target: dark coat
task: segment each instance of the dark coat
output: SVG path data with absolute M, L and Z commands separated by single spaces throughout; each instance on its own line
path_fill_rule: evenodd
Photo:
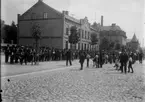
M 127 53 L 121 53 L 120 58 L 120 62 L 125 62 L 125 64 L 128 60 L 128 56 Z
M 85 59 L 86 58 L 85 53 L 80 53 L 79 59 L 80 61 L 78 62 L 83 63 L 84 63 Z
M 69 49 L 69 51 L 67 51 L 65 55 L 67 59 L 71 59 L 72 57 L 72 53 Z

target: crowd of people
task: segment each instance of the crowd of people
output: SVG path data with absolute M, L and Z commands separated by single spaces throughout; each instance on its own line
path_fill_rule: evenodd
M 58 49 L 46 47 L 41 47 L 37 53 L 36 50 L 36 49 L 30 46 L 22 46 L 14 45 L 10 46 L 8 45 L 4 48 L 5 58 L 5 63 L 8 63 L 13 64 L 18 63 L 23 64 L 24 62 L 27 66 L 27 63 L 36 64 L 36 62 L 53 61 L 65 60 L 66 59 L 65 55 L 67 51 L 66 49 Z M 74 51 L 72 59 L 77 59 L 78 57 L 78 51 Z
M 30 46 L 22 46 L 14 45 L 10 46 L 8 45 L 4 48 L 5 58 L 5 63 L 15 64 L 16 63 L 20 63 L 22 66 L 23 62 L 26 66 L 29 63 L 33 64 L 37 64 L 38 60 L 39 62 L 50 61 L 55 61 L 66 60 L 66 66 L 68 66 L 68 64 L 72 65 L 72 61 L 75 59 L 79 59 L 80 66 L 81 66 L 80 70 L 82 70 L 85 59 L 86 59 L 87 63 L 87 65 L 85 66 L 89 67 L 89 63 L 92 58 L 93 64 L 93 66 L 97 68 L 102 68 L 103 64 L 105 64 L 110 63 L 110 64 L 114 63 L 117 70 L 119 70 L 126 73 L 127 71 L 127 63 L 128 65 L 128 71 L 129 73 L 131 68 L 132 72 L 133 72 L 132 64 L 135 63 L 136 60 L 139 60 L 140 64 L 141 62 L 142 64 L 143 54 L 142 52 L 128 52 L 124 49 L 123 48 L 121 52 L 114 52 L 100 51 L 96 51 L 78 50 L 64 49 L 60 49 L 45 47 L 40 47 L 40 48 L 37 52 L 36 49 Z

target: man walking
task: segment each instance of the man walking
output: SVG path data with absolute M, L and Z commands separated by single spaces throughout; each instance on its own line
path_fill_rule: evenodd
M 68 66 L 68 61 L 70 64 L 71 65 L 72 65 L 72 61 L 71 63 L 72 57 L 72 53 L 70 49 L 66 52 L 66 66 Z
M 85 60 L 85 56 L 86 57 L 84 52 L 82 50 L 79 55 L 79 61 L 81 66 L 80 70 L 83 70 L 83 64 Z

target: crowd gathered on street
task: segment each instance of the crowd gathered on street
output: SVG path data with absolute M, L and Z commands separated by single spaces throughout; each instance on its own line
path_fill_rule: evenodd
M 70 67 L 73 63 L 71 62 L 76 59 L 79 59 L 80 66 L 81 66 L 80 70 L 83 70 L 84 63 L 85 59 L 87 61 L 87 65 L 86 65 L 89 69 L 89 62 L 92 61 L 93 61 L 93 67 L 100 68 L 102 68 L 103 64 L 107 64 L 108 63 L 113 64 L 117 71 L 118 70 L 125 73 L 130 72 L 131 69 L 132 74 L 134 71 L 132 65 L 133 64 L 137 61 L 135 60 L 139 60 L 140 63 L 142 63 L 143 57 L 144 56 L 142 52 L 136 52 L 128 51 L 125 49 L 120 50 L 122 51 L 117 51 L 109 52 L 101 50 L 99 51 L 78 50 L 64 49 L 60 49 L 45 47 L 40 47 L 39 51 L 38 51 L 34 48 L 30 46 L 25 46 L 13 45 L 11 46 L 7 45 L 4 49 L 5 59 L 5 63 L 16 64 L 18 63 L 28 65 L 26 64 L 30 63 L 33 65 L 38 63 L 36 62 L 53 61 L 57 61 L 66 60 L 66 66 L 70 65 Z

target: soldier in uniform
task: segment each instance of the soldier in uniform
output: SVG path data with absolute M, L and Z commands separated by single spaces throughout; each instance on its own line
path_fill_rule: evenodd
M 5 63 L 8 63 L 10 55 L 10 48 L 8 44 L 5 49 Z
M 24 50 L 21 46 L 20 53 L 20 57 L 19 55 L 20 61 L 21 66 L 23 64 L 24 56 Z

